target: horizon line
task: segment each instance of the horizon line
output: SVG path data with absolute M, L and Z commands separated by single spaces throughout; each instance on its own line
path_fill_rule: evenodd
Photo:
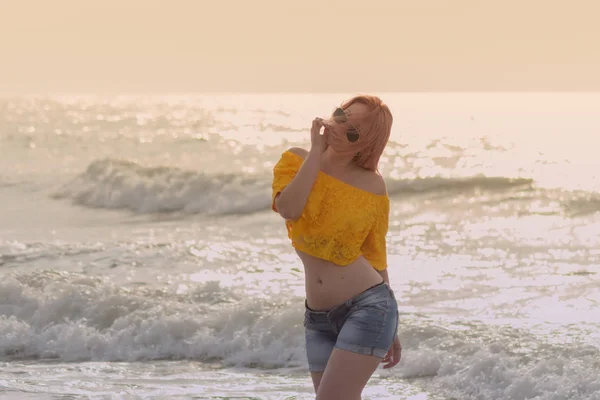
M 547 94 L 551 93 L 562 94 L 589 94 L 600 93 L 600 89 L 580 90 L 559 90 L 545 89 L 543 90 L 382 90 L 360 91 L 297 91 L 293 90 L 287 91 L 265 91 L 243 90 L 236 91 L 228 90 L 186 91 L 133 91 L 129 90 L 117 91 L 108 91 L 104 90 L 94 91 L 44 91 L 0 92 L 0 97 L 9 97 L 50 96 L 81 95 L 85 96 L 92 95 L 128 95 L 169 96 L 204 95 L 262 95 L 266 94 L 289 95 L 307 95 L 316 94 L 320 95 L 357 94 L 375 93 L 398 94 Z

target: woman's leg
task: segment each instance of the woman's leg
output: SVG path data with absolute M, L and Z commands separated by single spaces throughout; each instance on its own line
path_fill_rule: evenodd
M 340 322 L 341 328 L 337 336 L 334 350 L 329 358 L 317 392 L 317 400 L 359 400 L 363 389 L 387 352 L 392 344 L 398 325 L 398 316 L 396 300 L 387 286 L 379 285 L 350 300 L 349 311 Z
M 315 394 L 318 391 L 322 377 L 330 356 L 334 348 L 336 340 L 336 335 L 333 331 L 327 319 L 327 313 L 318 313 L 307 311 L 305 314 L 305 320 L 304 324 L 305 328 L 306 352 L 309 369 L 315 390 Z
M 312 379 L 315 392 L 317 394 L 322 378 L 324 372 L 311 372 L 311 377 Z
M 381 361 L 380 357 L 369 355 L 364 355 L 336 348 L 333 351 L 319 385 L 316 400 L 360 400 L 362 391 L 368 382 L 373 373 Z

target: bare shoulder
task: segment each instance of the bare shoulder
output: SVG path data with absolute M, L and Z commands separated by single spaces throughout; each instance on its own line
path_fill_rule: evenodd
M 306 158 L 308 154 L 308 151 L 302 148 L 298 147 L 292 147 L 287 150 L 288 151 L 297 155 L 298 155 L 303 158 Z
M 387 188 L 384 177 L 378 172 L 369 170 L 365 170 L 361 175 L 361 188 L 372 193 L 379 195 L 383 195 L 387 194 Z

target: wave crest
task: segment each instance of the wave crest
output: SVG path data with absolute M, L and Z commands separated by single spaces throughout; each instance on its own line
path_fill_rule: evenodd
M 123 209 L 141 213 L 172 212 L 218 214 L 248 213 L 266 209 L 270 205 L 270 186 L 267 182 L 256 177 L 231 174 L 209 174 L 170 167 L 145 167 L 131 161 L 112 159 L 97 160 L 89 165 L 86 171 L 61 188 L 53 197 L 72 199 L 75 203 L 89 207 Z
M 271 177 L 266 175 L 222 174 L 212 174 L 170 167 L 146 167 L 131 161 L 115 159 L 103 159 L 95 161 L 88 166 L 87 170 L 55 192 L 52 197 L 71 199 L 74 203 L 88 207 L 130 210 L 139 213 L 179 212 L 186 214 L 200 214 L 223 215 L 267 211 L 271 205 Z M 429 177 L 409 179 L 386 178 L 389 196 L 407 196 L 425 194 L 450 193 L 454 195 L 466 194 L 471 195 L 478 192 L 525 190 L 532 190 L 535 182 L 531 179 L 523 178 L 473 176 L 471 177 Z
M 465 192 L 475 190 L 506 190 L 519 187 L 531 188 L 534 183 L 533 179 L 525 178 L 491 177 L 481 175 L 461 178 L 430 177 L 397 180 L 387 179 L 388 191 L 391 194 L 414 194 L 447 191 L 456 191 Z
M 12 274 L 0 283 L 0 356 L 3 360 L 52 359 L 63 361 L 128 361 L 188 359 L 233 366 L 268 368 L 307 368 L 302 321 L 302 298 L 280 295 L 279 301 L 244 296 L 242 287 L 223 287 L 217 282 L 207 282 L 190 288 L 191 292 L 178 294 L 172 291 L 157 291 L 154 287 L 122 288 L 104 279 L 57 271 L 37 271 L 27 274 Z M 514 327 L 489 325 L 476 321 L 443 322 L 404 312 L 399 330 L 404 350 L 401 363 L 395 368 L 380 373 L 404 379 L 435 377 L 421 382 L 427 390 L 453 397 L 496 399 L 542 399 L 571 398 L 574 392 L 582 399 L 596 399 L 600 393 L 597 375 L 600 351 L 597 347 L 575 340 L 563 343 Z M 226 304 L 202 301 L 216 295 L 230 300 Z

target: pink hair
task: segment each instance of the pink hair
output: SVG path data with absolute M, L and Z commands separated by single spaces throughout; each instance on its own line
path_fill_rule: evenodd
M 390 136 L 393 121 L 393 117 L 389 108 L 379 97 L 370 95 L 360 95 L 354 97 L 343 103 L 341 107 L 345 110 L 353 104 L 358 103 L 366 105 L 369 109 L 369 113 L 357 120 L 350 117 L 352 123 L 357 129 L 360 135 L 359 140 L 353 143 L 348 140 L 345 134 L 340 137 L 336 135 L 331 135 L 328 141 L 336 151 L 347 154 L 355 154 L 354 161 L 360 167 L 371 170 L 376 171 L 381 156 L 386 146 Z

